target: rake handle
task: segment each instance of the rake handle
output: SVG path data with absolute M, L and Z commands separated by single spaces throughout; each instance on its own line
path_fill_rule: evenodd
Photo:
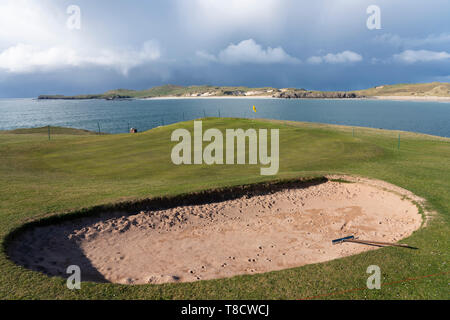
M 405 244 L 390 243 L 386 242 L 370 241 L 361 240 L 351 239 L 347 239 L 349 240 L 344 240 L 344 242 L 351 242 L 365 244 L 383 245 L 389 246 L 404 247 L 410 247 L 409 245 Z

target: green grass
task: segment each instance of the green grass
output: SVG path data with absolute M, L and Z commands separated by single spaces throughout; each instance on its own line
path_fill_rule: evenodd
M 66 288 L 64 279 L 44 275 L 16 265 L 8 259 L 4 251 L 0 252 L 0 298 L 5 299 L 276 299 L 299 299 L 364 287 L 367 279 L 366 268 L 373 264 L 381 266 L 383 285 L 381 290 L 359 290 L 323 297 L 339 299 L 448 299 L 448 274 L 440 274 L 449 271 L 450 173 L 450 139 L 401 132 L 401 149 L 397 150 L 398 132 L 363 128 L 356 128 L 354 138 L 350 127 L 293 122 L 240 119 L 207 118 L 203 124 L 204 128 L 280 128 L 280 171 L 276 177 L 264 177 L 259 174 L 260 166 L 239 165 L 231 166 L 176 166 L 171 163 L 170 152 L 174 143 L 170 142 L 171 132 L 177 128 L 193 129 L 192 121 L 161 127 L 139 134 L 99 135 L 55 134 L 49 142 L 44 133 L 34 129 L 16 134 L 7 131 L 0 134 L 0 242 L 4 247 L 6 237 L 10 232 L 28 222 L 56 214 L 74 212 L 94 206 L 166 195 L 170 196 L 199 190 L 298 177 L 315 177 L 330 173 L 352 174 L 381 179 L 405 188 L 428 200 L 428 208 L 437 212 L 428 225 L 415 232 L 405 242 L 420 249 L 385 248 L 333 261 L 280 271 L 250 276 L 237 276 L 232 278 L 177 284 L 128 286 L 113 284 L 82 283 L 82 290 L 72 291 Z M 403 282 L 396 281 L 418 278 Z

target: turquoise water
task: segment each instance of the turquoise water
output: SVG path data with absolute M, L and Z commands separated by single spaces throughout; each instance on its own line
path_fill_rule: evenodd
M 304 121 L 410 131 L 442 136 L 450 137 L 450 103 L 373 100 L 296 100 L 274 99 L 184 99 L 162 100 L 125 100 L 117 101 L 95 100 L 45 100 L 23 99 L 0 99 L 0 130 L 46 126 L 46 125 L 71 127 L 97 131 L 99 124 L 102 132 L 115 133 L 126 133 L 129 127 L 135 127 L 141 132 L 161 125 L 208 116 L 262 118 Z M 254 104 L 258 113 L 251 111 Z

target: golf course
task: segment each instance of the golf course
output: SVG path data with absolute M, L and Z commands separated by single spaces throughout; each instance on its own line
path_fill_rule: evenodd
M 215 128 L 224 131 L 228 128 L 279 129 L 279 170 L 276 176 L 260 176 L 260 165 L 174 165 L 171 160 L 171 150 L 176 143 L 171 141 L 171 134 L 175 129 L 184 128 L 193 132 L 193 120 L 159 127 L 137 134 L 99 134 L 84 130 L 59 127 L 49 127 L 0 131 L 0 240 L 2 249 L 0 255 L 0 299 L 290 299 L 448 299 L 450 247 L 450 139 L 417 133 L 292 121 L 210 117 L 202 119 L 204 129 Z M 405 189 L 426 200 L 424 205 L 417 203 L 423 221 L 422 226 L 400 242 L 416 248 L 416 250 L 394 247 L 385 247 L 330 261 L 270 272 L 191 282 L 129 285 L 113 283 L 81 282 L 82 290 L 68 290 L 65 277 L 50 276 L 15 263 L 10 259 L 8 248 L 15 235 L 28 225 L 49 224 L 71 218 L 95 214 L 96 208 L 112 207 L 162 197 L 166 199 L 182 195 L 258 183 L 299 179 L 308 181 L 330 175 L 344 175 L 382 180 Z M 369 290 L 366 286 L 367 277 L 366 268 L 375 264 L 381 268 L 381 290 Z

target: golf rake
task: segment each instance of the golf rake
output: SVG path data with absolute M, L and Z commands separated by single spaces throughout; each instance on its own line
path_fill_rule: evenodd
M 352 235 L 353 236 L 349 236 L 337 239 L 332 240 L 332 244 L 334 245 L 339 244 L 345 242 L 349 242 L 363 244 L 382 247 L 385 246 L 390 246 L 407 248 L 412 249 L 417 249 L 417 248 L 410 246 L 406 244 L 400 244 L 396 243 L 384 242 L 365 240 L 361 240 L 357 239 Z

